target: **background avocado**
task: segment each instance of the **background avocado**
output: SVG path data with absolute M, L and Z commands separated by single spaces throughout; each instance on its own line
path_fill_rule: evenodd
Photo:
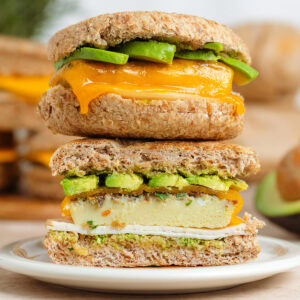
M 141 176 L 134 174 L 126 174 L 114 173 L 109 175 L 108 175 L 105 180 L 105 184 L 107 187 L 122 188 L 128 190 L 137 190 L 143 183 L 143 179 Z
M 277 188 L 276 181 L 276 173 L 272 172 L 264 178 L 258 187 L 256 194 L 255 201 L 257 210 L 271 221 L 290 231 L 300 234 L 300 200 L 291 201 L 287 201 L 282 198 L 279 193 Z
M 94 175 L 88 175 L 90 176 L 79 177 L 69 178 L 65 177 L 61 182 L 65 195 L 70 196 L 84 192 L 89 192 L 87 191 L 93 190 L 97 188 L 99 183 L 99 179 L 98 176 Z
M 89 60 L 98 61 L 116 64 L 126 64 L 128 60 L 128 56 L 129 55 L 116 52 L 109 51 L 101 49 L 92 48 L 88 47 L 83 47 L 74 51 L 70 56 L 63 58 L 57 62 L 54 63 L 54 66 L 56 70 L 57 70 L 64 66 L 65 64 L 74 60 L 84 59 Z
M 174 54 L 176 50 L 176 46 L 168 43 L 164 43 L 150 40 L 151 41 L 132 41 L 120 46 L 116 47 L 116 51 L 129 55 L 128 57 L 142 60 L 155 62 L 168 64 L 172 64 Z

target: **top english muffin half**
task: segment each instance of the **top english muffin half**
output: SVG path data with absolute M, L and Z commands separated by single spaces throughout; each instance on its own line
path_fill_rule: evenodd
M 50 82 L 51 88 L 44 94 L 39 106 L 39 113 L 53 132 L 74 136 L 170 139 L 207 139 L 216 140 L 233 138 L 241 132 L 243 123 L 244 109 L 243 98 L 232 90 L 232 82 L 243 85 L 255 79 L 258 72 L 249 66 L 251 60 L 247 48 L 238 36 L 225 26 L 199 17 L 172 13 L 156 12 L 122 12 L 120 13 L 101 15 L 68 27 L 55 34 L 50 40 L 48 46 L 49 59 L 54 62 L 56 72 Z

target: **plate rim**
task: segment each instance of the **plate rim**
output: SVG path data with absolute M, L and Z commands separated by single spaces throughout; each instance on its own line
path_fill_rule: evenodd
M 237 277 L 244 278 L 254 276 L 272 275 L 286 271 L 295 267 L 300 266 L 300 246 L 289 241 L 271 237 L 263 236 L 257 236 L 260 242 L 268 242 L 288 249 L 288 252 L 284 254 L 276 260 L 276 265 L 273 260 L 262 262 L 253 262 L 244 264 L 220 266 L 202 267 L 179 267 L 181 272 L 172 272 L 172 270 L 178 270 L 178 268 L 161 268 L 157 267 L 137 268 L 108 268 L 86 267 L 54 264 L 54 263 L 36 261 L 20 257 L 12 253 L 14 246 L 20 243 L 33 242 L 41 242 L 43 237 L 39 237 L 24 239 L 10 243 L 0 248 L 0 267 L 6 270 L 25 275 L 35 277 L 57 278 L 57 276 L 75 280 L 87 276 L 85 280 L 99 280 L 108 282 L 112 280 L 132 281 L 133 280 L 137 283 L 148 282 L 149 284 L 161 280 L 165 282 L 174 282 L 179 281 L 183 282 L 200 281 L 198 280 L 206 281 L 222 279 L 226 276 L 226 279 L 233 279 Z M 262 264 L 265 266 L 257 268 L 258 264 Z

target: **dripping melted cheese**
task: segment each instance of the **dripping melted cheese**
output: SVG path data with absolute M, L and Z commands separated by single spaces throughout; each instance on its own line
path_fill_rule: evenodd
M 137 61 L 131 61 L 124 65 L 118 65 L 80 60 L 74 61 L 65 66 L 56 73 L 51 80 L 50 85 L 54 86 L 60 83 L 65 84 L 66 82 L 70 85 L 80 104 L 81 113 L 84 114 L 88 112 L 90 102 L 103 94 L 112 93 L 118 94 L 125 98 L 141 100 L 164 100 L 191 99 L 200 100 L 204 97 L 216 102 L 223 102 L 235 104 L 237 114 L 244 114 L 244 105 L 242 97 L 232 93 L 232 84 L 234 72 L 231 68 L 220 62 L 212 62 L 175 59 L 171 65 L 166 65 L 154 63 Z

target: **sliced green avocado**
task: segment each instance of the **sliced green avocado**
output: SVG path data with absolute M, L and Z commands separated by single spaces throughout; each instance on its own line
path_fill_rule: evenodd
M 143 183 L 143 179 L 140 175 L 133 174 L 113 173 L 113 174 L 108 175 L 105 180 L 105 184 L 107 187 L 118 188 L 122 188 L 128 190 L 137 190 Z
M 232 187 L 239 191 L 247 189 L 248 185 L 243 181 L 239 179 L 223 179 L 216 175 L 203 175 L 201 176 L 192 176 L 187 178 L 187 181 L 192 185 L 200 185 L 216 190 L 223 191 L 227 191 Z
M 172 64 L 174 54 L 176 50 L 176 46 L 168 43 L 164 43 L 150 40 L 151 41 L 132 41 L 120 46 L 115 47 L 116 51 L 127 54 L 131 58 L 139 59 L 142 60 L 155 62 L 159 63 Z
M 213 51 L 209 50 L 199 49 L 201 50 L 186 50 L 175 53 L 175 57 L 178 58 L 193 60 L 216 61 L 218 60 L 219 56 L 216 55 Z
M 257 210 L 266 217 L 272 222 L 292 232 L 300 234 L 300 199 L 295 201 L 287 201 L 282 198 L 279 193 L 277 189 L 276 178 L 276 173 L 272 172 L 264 178 L 258 187 L 255 198 L 255 202 Z
M 252 81 L 253 80 L 258 76 L 258 71 L 257 71 L 245 63 L 239 60 L 234 58 L 221 56 L 220 61 L 221 61 L 225 64 L 233 68 L 235 72 L 234 73 L 234 82 L 238 85 L 245 85 Z
M 206 43 L 203 47 L 205 49 L 209 49 L 215 51 L 217 53 L 221 52 L 221 50 L 222 52 L 224 48 L 222 43 L 216 42 L 208 42 L 210 43 Z
M 65 64 L 74 60 L 84 59 L 89 60 L 98 61 L 116 64 L 126 64 L 129 56 L 126 54 L 99 49 L 87 47 L 83 47 L 76 50 L 67 57 L 61 59 L 57 62 L 54 63 L 54 66 L 56 70 L 57 70 L 64 66 Z
M 150 179 L 148 185 L 151 187 L 176 187 L 181 188 L 185 186 L 189 185 L 189 184 L 186 179 L 179 175 L 169 174 L 161 174 L 156 176 L 155 176 Z
M 82 177 L 69 178 L 65 177 L 61 182 L 65 195 L 70 196 L 84 192 L 89 192 L 87 191 L 93 190 L 97 188 L 99 183 L 99 179 L 98 176 L 94 175 L 91 175 Z

